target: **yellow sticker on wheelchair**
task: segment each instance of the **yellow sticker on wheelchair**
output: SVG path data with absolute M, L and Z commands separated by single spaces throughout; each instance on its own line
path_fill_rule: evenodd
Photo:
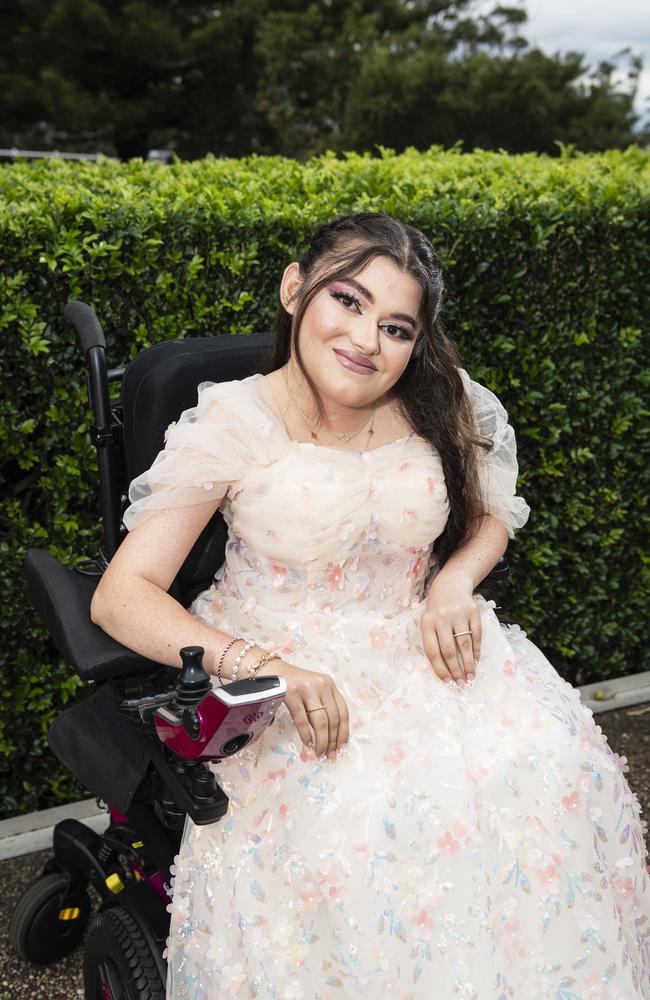
M 135 849 L 142 848 L 145 844 L 141 841 L 134 841 L 131 846 Z
M 117 873 L 113 873 L 106 878 L 105 883 L 110 891 L 115 894 L 121 892 L 125 887 L 123 881 Z
M 80 908 L 76 907 L 72 907 L 68 908 L 65 908 L 59 911 L 58 919 L 64 921 L 72 920 L 76 920 L 80 915 Z

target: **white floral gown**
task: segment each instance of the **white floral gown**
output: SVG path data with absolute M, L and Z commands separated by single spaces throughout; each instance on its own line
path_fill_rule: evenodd
M 284 705 L 262 741 L 215 767 L 230 802 L 227 817 L 208 827 L 187 826 L 174 877 L 167 996 L 175 1000 L 332 1000 L 363 997 L 378 1000 L 618 1000 L 650 997 L 650 891 L 640 807 L 624 776 L 625 761 L 610 749 L 591 712 L 519 627 L 499 624 L 491 602 L 478 597 L 484 633 L 476 678 L 464 691 L 438 680 L 423 652 L 420 622 L 433 542 L 444 528 L 449 507 L 440 459 L 428 444 L 414 435 L 365 453 L 292 441 L 260 393 L 260 375 L 242 381 L 200 385 L 198 406 L 183 413 L 151 469 L 132 484 L 129 528 L 154 510 L 226 495 L 222 507 L 230 530 L 225 569 L 191 609 L 202 621 L 280 652 L 289 662 L 331 674 L 350 708 L 351 734 L 347 750 L 331 763 L 305 750 Z M 481 471 L 489 507 L 513 532 L 527 519 L 528 507 L 515 493 L 517 470 L 513 430 L 497 397 L 462 373 L 481 427 L 496 443 Z

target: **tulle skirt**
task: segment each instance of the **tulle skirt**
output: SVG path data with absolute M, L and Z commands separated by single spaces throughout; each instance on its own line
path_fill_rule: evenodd
M 476 678 L 462 691 L 437 679 L 421 648 L 421 603 L 370 631 L 359 615 L 296 615 L 292 621 L 257 606 L 242 622 L 239 606 L 224 597 L 216 611 L 209 592 L 196 600 L 192 613 L 232 634 L 241 628 L 298 665 L 331 674 L 351 709 L 351 738 L 333 763 L 304 749 L 285 705 L 262 741 L 214 768 L 230 800 L 228 815 L 218 823 L 198 829 L 189 821 L 174 872 L 167 996 L 176 1000 L 241 1000 L 248 997 L 317 1000 L 366 997 L 375 1000 L 625 1000 L 650 997 L 650 888 L 640 807 L 625 778 L 626 761 L 611 750 L 588 708 L 519 627 L 499 624 L 490 602 L 478 597 L 484 632 Z

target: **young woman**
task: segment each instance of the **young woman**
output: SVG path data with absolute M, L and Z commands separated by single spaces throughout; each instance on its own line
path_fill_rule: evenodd
M 92 618 L 118 640 L 159 662 L 180 667 L 179 648 L 200 643 L 215 681 L 277 673 L 287 678 L 288 696 L 264 740 L 216 767 L 230 802 L 228 817 L 209 827 L 188 826 L 176 868 L 169 949 L 168 997 L 213 1000 L 255 997 L 312 1000 L 352 997 L 439 1000 L 618 1000 L 650 997 L 650 892 L 639 804 L 624 778 L 624 760 L 613 753 L 579 697 L 517 626 L 500 625 L 491 602 L 474 593 L 528 517 L 528 506 L 515 492 L 517 469 L 514 434 L 498 398 L 468 376 L 438 320 L 443 286 L 438 258 L 422 233 L 381 213 L 356 213 L 317 229 L 305 254 L 283 272 L 277 341 L 267 374 L 224 384 L 200 384 L 198 406 L 180 415 L 152 468 L 132 484 L 125 521 L 130 531 L 96 591 Z M 165 592 L 191 547 L 219 504 L 229 527 L 226 564 L 213 585 L 186 611 Z

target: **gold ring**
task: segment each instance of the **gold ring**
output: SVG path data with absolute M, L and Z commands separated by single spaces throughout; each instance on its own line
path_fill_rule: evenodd
M 305 714 L 310 714 L 313 712 L 320 710 L 326 710 L 324 706 L 320 706 L 311 710 L 307 710 Z
M 463 632 L 457 633 L 452 633 L 452 636 L 455 637 L 464 635 L 468 634 L 472 634 L 472 630 L 468 630 Z

